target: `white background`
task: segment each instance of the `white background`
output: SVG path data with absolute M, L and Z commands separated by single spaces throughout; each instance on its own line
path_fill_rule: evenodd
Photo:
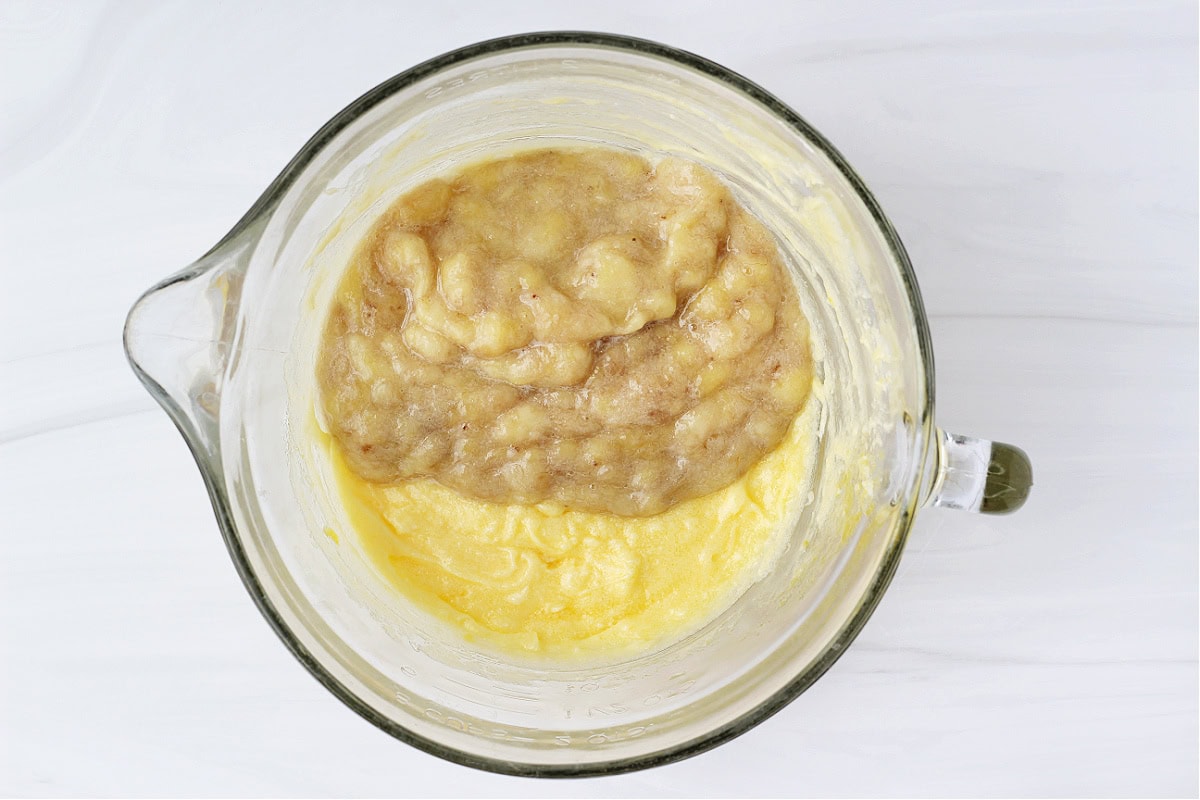
M 0 794 L 160 794 L 812 795 L 1193 794 L 1197 792 L 1197 16 L 1193 2 L 686 3 L 679 2 L 436 3 L 0 3 Z M 933 322 L 941 426 L 1024 445 L 1034 461 L 1037 489 L 1020 515 L 993 519 L 931 509 L 921 514 L 895 584 L 856 645 L 808 694 L 743 738 L 685 763 L 625 777 L 553 783 L 498 777 L 443 763 L 388 738 L 344 708 L 293 661 L 260 618 L 233 572 L 186 446 L 129 372 L 118 341 L 124 314 L 141 290 L 200 255 L 228 229 L 312 132 L 350 100 L 392 74 L 446 50 L 505 33 L 558 28 L 603 29 L 655 38 L 718 60 L 780 95 L 834 142 L 871 185 L 909 248 Z

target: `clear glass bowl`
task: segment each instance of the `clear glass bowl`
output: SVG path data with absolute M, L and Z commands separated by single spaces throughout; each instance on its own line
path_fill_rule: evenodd
M 266 619 L 302 664 L 339 699 L 381 729 L 428 752 L 473 767 L 519 775 L 578 776 L 644 768 L 690 756 L 738 735 L 788 704 L 828 669 L 864 624 L 892 576 L 917 507 L 929 504 L 996 512 L 1019 507 L 1032 484 L 1028 462 L 1016 447 L 942 433 L 933 424 L 933 362 L 928 327 L 911 266 L 895 233 L 866 187 L 831 145 L 788 107 L 745 79 L 699 57 L 651 42 L 599 34 L 545 33 L 480 43 L 426 62 L 376 87 L 342 111 L 312 138 L 236 226 L 208 254 L 139 298 L 126 323 L 125 346 L 135 372 L 179 427 L 195 456 L 235 566 Z M 799 515 L 773 568 L 714 621 L 671 645 L 625 660 L 559 665 L 509 658 L 468 644 L 385 587 L 350 537 L 327 534 L 350 530 L 313 433 L 315 351 L 323 315 L 348 250 L 382 209 L 408 187 L 473 159 L 532 147 L 589 143 L 690 158 L 721 174 L 744 204 L 776 233 L 812 326 L 819 384 L 810 402 L 819 422 L 809 474 L 796 475 Z

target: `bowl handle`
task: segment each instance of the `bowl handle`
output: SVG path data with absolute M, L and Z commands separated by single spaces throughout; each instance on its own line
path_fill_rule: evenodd
M 925 505 L 992 514 L 1012 513 L 1024 505 L 1033 484 L 1031 463 L 1024 451 L 1012 445 L 948 433 L 938 428 L 936 432 L 937 452 L 936 470 Z
M 126 319 L 123 337 L 125 352 L 135 374 L 173 420 L 199 460 L 202 456 L 214 468 L 218 466 L 218 399 L 234 335 L 243 277 L 257 237 L 247 230 L 228 238 L 199 260 L 145 292 L 132 307 Z

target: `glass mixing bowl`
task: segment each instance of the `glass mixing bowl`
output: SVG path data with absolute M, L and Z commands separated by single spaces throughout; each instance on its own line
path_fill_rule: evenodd
M 1029 463 L 1016 447 L 945 434 L 933 425 L 933 364 L 928 326 L 910 263 L 896 234 L 862 181 L 829 143 L 780 101 L 738 75 L 699 57 L 651 42 L 599 34 L 545 33 L 489 41 L 453 52 L 401 73 L 354 101 L 311 139 L 243 218 L 208 254 L 139 298 L 126 320 L 125 347 L 135 372 L 179 428 L 195 456 L 236 569 L 266 619 L 299 661 L 340 700 L 381 729 L 430 753 L 470 766 L 512 774 L 547 776 L 590 775 L 643 768 L 690 756 L 740 734 L 793 700 L 829 668 L 860 630 L 892 576 L 917 508 L 931 504 L 992 513 L 1021 505 L 1031 485 Z M 588 143 L 693 159 L 722 176 L 745 206 L 775 232 L 812 327 L 817 386 L 810 401 L 816 420 L 809 473 L 796 475 L 797 515 L 777 561 L 726 610 L 704 627 L 664 647 L 610 662 L 550 664 L 511 658 L 471 645 L 389 589 L 372 569 L 348 532 L 314 429 L 316 347 L 325 311 L 349 248 L 386 206 L 407 188 L 472 160 L 533 147 Z

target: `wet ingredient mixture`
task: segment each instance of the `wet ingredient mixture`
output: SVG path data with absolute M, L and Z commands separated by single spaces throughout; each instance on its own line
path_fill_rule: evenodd
M 344 495 L 357 507 L 368 551 L 392 582 L 472 627 L 518 638 L 524 647 L 558 651 L 599 636 L 648 609 L 674 627 L 714 612 L 744 571 L 692 562 L 738 542 L 737 564 L 753 564 L 787 513 L 786 496 L 767 508 L 745 488 L 752 471 L 799 458 L 800 438 L 789 435 L 813 383 L 806 323 L 773 239 L 712 173 L 689 161 L 668 158 L 655 164 L 628 152 L 591 148 L 537 151 L 476 164 L 453 176 L 425 183 L 400 198 L 367 233 L 340 283 L 317 359 L 320 400 Z M 757 508 L 753 530 L 739 528 L 733 496 Z M 757 476 L 760 484 L 786 483 L 786 475 Z M 640 642 L 660 636 L 625 631 Z M 695 597 L 667 588 L 687 584 Z M 709 505 L 721 494 L 724 512 Z

